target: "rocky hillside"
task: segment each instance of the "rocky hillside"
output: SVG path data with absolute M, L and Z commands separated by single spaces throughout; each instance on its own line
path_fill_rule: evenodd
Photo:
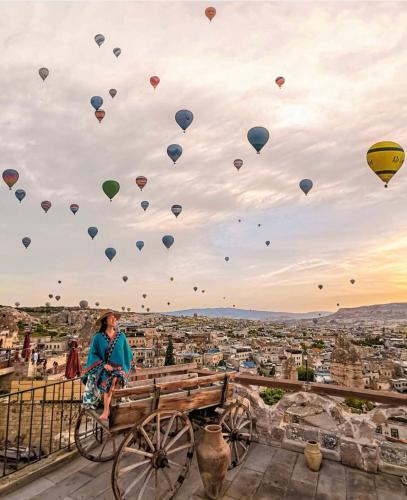
M 407 303 L 390 303 L 388 304 L 383 304 L 357 307 L 355 308 L 342 308 L 333 314 L 324 318 L 327 322 L 333 320 L 340 322 L 356 322 L 360 321 L 381 322 L 407 322 Z

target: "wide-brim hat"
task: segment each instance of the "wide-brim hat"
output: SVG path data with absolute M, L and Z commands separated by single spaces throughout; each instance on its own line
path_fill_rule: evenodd
M 95 328 L 99 330 L 101 326 L 101 324 L 103 320 L 104 319 L 111 315 L 114 315 L 118 321 L 119 318 L 120 320 L 121 314 L 112 310 L 104 310 L 106 311 L 102 311 L 102 313 L 95 323 Z

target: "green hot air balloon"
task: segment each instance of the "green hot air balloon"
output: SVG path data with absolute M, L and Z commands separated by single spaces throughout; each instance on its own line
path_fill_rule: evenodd
M 112 201 L 112 200 L 120 190 L 120 185 L 117 181 L 113 180 L 108 180 L 103 183 L 102 188 L 107 197 Z

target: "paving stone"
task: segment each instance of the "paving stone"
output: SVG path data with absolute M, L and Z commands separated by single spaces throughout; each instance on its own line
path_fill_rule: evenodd
M 86 483 L 74 492 L 68 495 L 74 500 L 86 500 L 93 499 L 97 497 L 108 490 L 111 491 L 111 487 L 110 474 L 103 473 L 97 477 Z
M 293 466 L 294 465 L 288 466 L 284 464 L 276 463 L 272 463 L 268 467 L 263 477 L 263 483 L 269 485 L 272 489 L 281 490 L 285 491 L 290 480 Z
M 195 491 L 194 496 L 198 497 L 200 500 L 205 499 L 207 498 L 205 494 L 204 488 L 202 484 L 199 488 Z M 224 495 L 231 484 L 231 482 L 226 480 L 225 480 L 222 486 L 222 488 L 220 496 L 221 497 Z M 182 497 L 183 499 L 186 497 Z
M 297 458 L 298 454 L 292 451 L 287 450 L 283 449 L 277 449 L 272 459 L 272 463 L 278 463 L 287 465 L 293 467 Z
M 242 468 L 238 476 L 234 480 L 226 491 L 226 496 L 231 497 L 237 500 L 245 500 L 251 499 L 261 482 L 263 475 L 259 472 L 244 468 Z
M 355 469 L 346 468 L 346 476 L 347 498 L 349 500 L 377 500 L 377 496 L 376 494 L 374 476 Z
M 111 489 L 104 492 L 95 498 L 95 500 L 115 500 L 112 490 Z
M 407 498 L 407 487 L 401 483 L 401 478 L 397 476 L 381 475 L 376 475 L 375 478 L 376 488 L 378 500 L 398 500 L 401 498 Z
M 7 500 L 19 500 L 26 499 L 28 500 L 41 493 L 51 487 L 54 487 L 55 485 L 53 482 L 46 478 L 41 478 L 19 489 L 15 492 L 7 494 L 4 498 L 7 498 Z
M 290 500 L 299 500 L 297 499 L 306 500 L 312 500 L 315 498 L 316 484 L 306 483 L 292 479 L 289 483 L 288 487 L 286 492 L 285 499 Z
M 82 457 L 76 457 L 69 462 L 65 463 L 51 472 L 44 477 L 56 483 L 60 483 L 59 482 L 64 479 L 68 476 L 79 471 L 84 468 L 88 465 L 92 463 L 88 460 Z
M 315 500 L 346 500 L 346 472 L 344 467 L 340 463 L 324 460 L 319 475 Z
M 113 465 L 113 460 L 106 462 L 93 462 L 87 461 L 86 466 L 79 470 L 85 474 L 87 474 L 93 477 L 97 477 L 103 474 L 110 475 Z
M 309 483 L 316 486 L 318 479 L 318 472 L 311 471 L 307 466 L 306 461 L 304 455 L 299 455 L 296 462 L 292 475 L 293 479 L 300 482 Z
M 256 443 L 256 444 L 251 446 L 247 457 L 244 463 L 244 467 L 250 469 L 260 472 L 265 472 L 273 457 L 276 450 L 269 446 L 261 445 Z
M 40 494 L 33 497 L 32 496 L 33 500 L 61 500 L 68 496 L 72 496 L 72 492 L 73 493 L 86 483 L 91 481 L 92 477 L 86 474 L 82 474 L 81 472 L 76 472 L 58 483 L 50 488 L 44 491 Z
M 269 484 L 261 483 L 255 494 L 253 498 L 253 500 L 283 500 L 285 496 L 285 494 L 284 490 L 280 490 L 276 488 L 272 488 Z

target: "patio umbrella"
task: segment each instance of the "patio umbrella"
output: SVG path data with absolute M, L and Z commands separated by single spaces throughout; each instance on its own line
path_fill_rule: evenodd
M 72 339 L 69 343 L 70 350 L 68 356 L 66 365 L 65 376 L 68 379 L 72 379 L 80 375 L 81 371 L 81 367 L 80 362 L 78 348 L 78 343 L 77 339 Z
M 30 348 L 31 344 L 30 337 L 30 332 L 27 332 L 25 335 L 24 340 L 22 353 L 22 357 L 24 358 L 26 362 L 29 360 L 30 356 L 31 349 Z

